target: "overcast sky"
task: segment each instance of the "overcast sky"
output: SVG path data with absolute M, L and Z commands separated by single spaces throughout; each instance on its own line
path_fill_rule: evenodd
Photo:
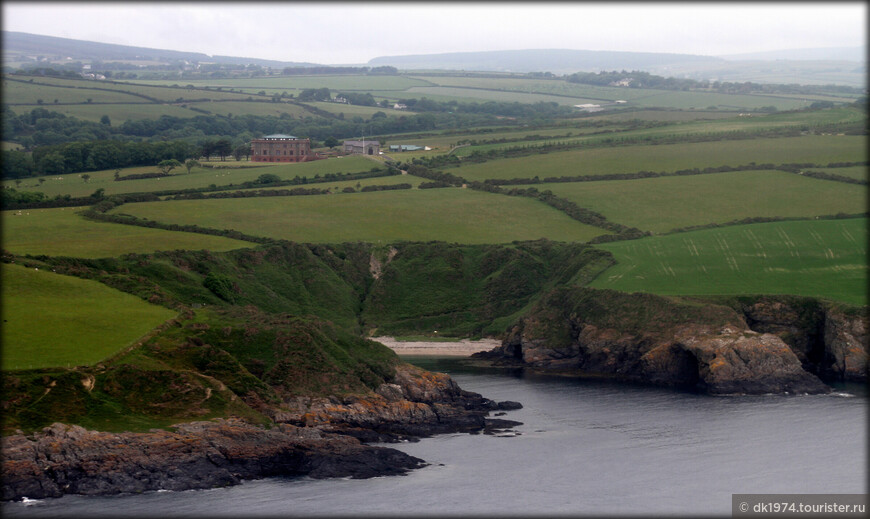
M 378 56 L 490 50 L 548 49 L 611 50 L 721 55 L 800 48 L 863 46 L 866 41 L 867 8 L 864 2 L 723 2 L 636 3 L 622 2 L 558 2 L 554 3 L 496 2 L 269 2 L 265 3 L 205 2 L 94 2 L 23 2 L 2 1 L 2 23 L 5 30 L 137 46 L 224 55 L 331 64 L 360 64 Z

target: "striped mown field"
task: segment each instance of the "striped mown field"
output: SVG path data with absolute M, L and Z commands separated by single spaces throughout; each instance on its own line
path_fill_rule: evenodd
M 600 275 L 590 286 L 598 288 L 608 288 L 630 292 L 639 291 L 671 295 L 789 294 L 821 297 L 866 306 L 868 273 L 867 256 L 867 218 L 850 219 L 786 221 L 725 227 L 605 244 L 598 246 L 613 253 L 618 264 Z

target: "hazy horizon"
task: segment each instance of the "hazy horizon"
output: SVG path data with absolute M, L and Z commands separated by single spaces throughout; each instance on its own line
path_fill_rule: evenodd
M 2 4 L 3 30 L 115 44 L 218 55 L 326 64 L 361 64 L 380 56 L 387 56 L 531 49 L 554 49 L 655 52 L 717 56 L 812 48 L 831 48 L 865 46 L 867 9 L 864 2 L 786 3 L 502 3 L 404 2 L 363 4 L 342 2 L 211 3 L 68 2 L 62 3 L 9 1 Z

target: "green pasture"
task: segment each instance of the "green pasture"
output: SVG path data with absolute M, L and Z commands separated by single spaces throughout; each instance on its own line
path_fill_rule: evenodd
M 469 180 L 501 179 L 592 175 L 618 173 L 631 173 L 642 171 L 669 172 L 683 169 L 743 165 L 753 163 L 803 163 L 826 164 L 834 162 L 854 162 L 867 160 L 867 139 L 862 136 L 808 135 L 799 137 L 767 138 L 672 144 L 607 147 L 538 154 L 515 158 L 495 160 L 477 164 L 465 164 L 453 173 Z M 457 152 L 465 152 L 465 147 Z
M 867 218 L 855 219 L 786 221 L 725 227 L 604 244 L 597 246 L 612 253 L 618 263 L 600 275 L 590 286 L 632 292 L 639 291 L 670 295 L 788 294 L 820 297 L 867 306 Z
M 115 354 L 175 315 L 175 311 L 148 303 L 136 297 L 110 288 L 98 282 L 5 263 L 0 266 L 2 286 L 2 370 L 27 369 L 91 365 Z
M 311 184 L 303 187 L 322 189 L 329 189 L 334 193 L 340 193 L 343 188 L 352 187 L 358 190 L 363 187 L 373 185 L 394 185 L 407 183 L 416 188 L 423 182 L 428 182 L 430 180 L 411 175 L 405 174 L 355 180 L 351 180 Z M 281 190 L 292 189 L 298 186 L 279 186 L 281 187 L 261 188 L 255 188 L 242 191 L 251 191 L 262 190 L 266 191 L 273 190 Z
M 723 94 L 712 92 L 690 92 L 612 87 L 576 84 L 564 81 L 509 78 L 427 77 L 430 82 L 440 86 L 434 87 L 416 87 L 408 89 L 408 93 L 444 96 L 467 99 L 481 99 L 505 101 L 536 102 L 530 99 L 553 101 L 566 105 L 614 101 L 619 99 L 628 101 L 628 106 L 651 107 L 662 107 L 682 109 L 715 107 L 728 110 L 749 110 L 765 106 L 774 106 L 779 110 L 791 110 L 809 106 L 802 98 L 775 97 L 739 94 Z M 538 95 L 543 97 L 525 97 Z
M 87 103 L 89 98 L 94 103 L 151 103 L 151 101 L 129 94 L 121 92 L 110 92 L 99 90 L 59 87 L 25 83 L 15 81 L 3 80 L 2 85 L 2 97 L 4 103 L 12 105 L 37 105 L 41 99 L 43 107 L 48 108 L 54 105 L 55 98 L 60 103 L 64 104 L 71 103 Z
M 432 84 L 428 81 L 400 76 L 333 75 L 301 75 L 299 76 L 290 76 L 224 79 L 170 80 L 131 80 L 130 82 L 146 85 L 163 85 L 168 86 L 174 84 L 184 85 L 192 84 L 198 87 L 209 87 L 235 88 L 263 90 L 273 89 L 283 91 L 308 89 L 325 87 L 331 90 L 358 91 L 387 90 L 402 91 L 410 87 Z
M 662 90 L 658 91 L 637 89 L 647 94 L 630 99 L 631 106 L 650 107 L 663 107 L 681 109 L 697 108 L 701 109 L 716 105 L 718 109 L 751 111 L 763 107 L 772 106 L 779 110 L 794 110 L 808 107 L 809 103 L 799 99 L 781 98 L 747 94 L 725 94 L 713 92 L 690 92 Z
M 542 191 L 550 190 L 556 195 L 575 202 L 579 206 L 599 212 L 612 221 L 651 232 L 660 233 L 689 226 L 722 223 L 752 217 L 811 217 L 843 213 L 852 214 L 866 212 L 866 186 L 816 179 L 779 171 L 740 171 L 735 172 L 685 176 L 677 176 L 628 180 L 538 184 L 533 186 Z
M 20 144 L 12 142 L 6 141 L 2 141 L 2 150 L 8 151 L 11 150 L 20 150 L 23 148 Z
M 283 114 L 287 114 L 295 118 L 299 118 L 312 115 L 313 114 L 302 106 L 296 104 L 286 103 L 231 101 L 208 101 L 202 102 L 184 103 L 189 107 L 205 110 L 212 114 L 223 115 L 231 115 L 280 116 Z M 192 116 L 201 114 L 191 111 Z
M 626 98 L 619 96 L 626 90 L 615 87 L 601 87 L 571 83 L 561 80 L 551 80 L 503 77 L 466 77 L 444 76 L 429 76 L 424 79 L 432 84 L 443 87 L 468 88 L 496 91 L 508 91 L 543 94 L 611 101 Z
M 222 237 L 193 233 L 171 231 L 88 220 L 77 214 L 82 208 L 63 208 L 16 210 L 8 210 L 0 212 L 0 223 L 2 223 L 3 249 L 18 255 L 40 255 L 91 258 L 113 257 L 128 253 L 145 253 L 161 250 L 174 250 L 179 249 L 223 251 L 254 246 L 251 243 Z
M 188 82 L 172 81 L 167 81 L 165 86 L 153 86 L 136 82 L 127 83 L 118 81 L 113 81 L 42 77 L 34 77 L 34 83 L 52 84 L 59 87 L 73 87 L 66 90 L 81 89 L 87 89 L 93 91 L 111 90 L 144 95 L 161 101 L 170 102 L 179 98 L 188 99 L 199 99 L 203 98 L 227 100 L 236 99 L 244 99 L 249 95 L 238 92 L 220 91 L 212 89 L 206 91 L 187 87 Z M 154 102 L 143 99 L 146 102 Z
M 142 102 L 111 104 L 83 104 L 42 106 L 47 109 L 84 120 L 99 122 L 103 115 L 108 115 L 113 126 L 118 125 L 127 120 L 155 120 L 165 115 L 182 118 L 190 118 L 200 114 L 178 105 L 158 104 L 146 102 Z M 16 106 L 12 109 L 18 114 L 28 112 L 37 106 Z
M 461 100 L 468 102 L 482 102 L 489 101 L 526 103 L 530 104 L 540 102 L 554 102 L 560 105 L 571 106 L 577 104 L 594 103 L 598 100 L 581 97 L 567 97 L 529 92 L 504 91 L 500 90 L 486 90 L 456 87 L 423 86 L 410 88 L 406 91 L 409 97 L 447 98 Z
M 743 132 L 756 133 L 766 130 L 788 127 L 798 127 L 810 129 L 823 128 L 827 125 L 838 123 L 858 123 L 867 119 L 860 111 L 850 108 L 810 112 L 799 118 L 794 114 L 766 114 L 747 116 L 733 116 L 727 119 L 700 121 L 689 121 L 650 128 L 641 128 L 633 130 L 625 130 L 621 128 L 613 128 L 614 132 L 601 135 L 585 135 L 581 132 L 577 136 L 557 138 L 558 142 L 569 144 L 584 144 L 589 146 L 604 147 L 622 146 L 626 139 L 649 141 L 650 145 L 657 139 L 665 138 L 671 140 L 701 136 L 708 141 L 714 141 L 722 136 L 727 137 L 729 132 Z M 486 151 L 526 144 L 521 142 L 506 142 L 494 144 L 482 144 L 460 150 L 459 156 L 469 155 L 475 151 Z
M 3 181 L 3 185 L 25 191 L 43 192 L 50 197 L 69 194 L 74 197 L 87 196 L 102 188 L 106 196 L 114 194 L 208 187 L 212 184 L 219 186 L 254 181 L 262 174 L 274 174 L 284 180 L 291 180 L 297 176 L 311 178 L 331 173 L 355 173 L 368 171 L 373 167 L 383 167 L 378 163 L 359 155 L 298 163 L 274 164 L 253 162 L 245 160 L 240 161 L 230 158 L 223 162 L 210 162 L 215 168 L 195 167 L 189 175 L 185 167 L 175 168 L 168 177 L 118 181 L 114 180 L 114 169 L 89 172 L 90 177 L 85 183 L 81 173 L 28 178 L 22 180 L 22 184 L 18 188 L 12 180 Z M 121 169 L 120 176 L 158 172 L 155 165 Z M 46 180 L 39 186 L 39 178 Z
M 531 199 L 510 197 L 458 188 L 390 191 L 347 194 L 213 200 L 172 201 L 126 204 L 117 211 L 166 223 L 183 223 L 221 229 L 233 229 L 250 234 L 302 242 L 330 243 L 363 241 L 368 242 L 420 241 L 437 240 L 468 244 L 497 243 L 544 238 L 559 241 L 583 242 L 605 232 L 571 219 L 563 213 Z
M 637 120 L 644 121 L 687 122 L 702 120 L 710 120 L 729 119 L 735 117 L 735 113 L 728 111 L 721 111 L 700 109 L 692 110 L 655 110 L 631 108 L 609 111 L 591 116 L 587 120 L 603 120 L 616 122 Z

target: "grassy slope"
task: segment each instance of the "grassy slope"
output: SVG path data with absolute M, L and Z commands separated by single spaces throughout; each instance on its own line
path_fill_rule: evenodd
M 719 228 L 606 244 L 598 246 L 614 254 L 617 264 L 592 282 L 592 287 L 666 294 L 701 295 L 724 294 L 786 294 L 815 296 L 862 305 L 867 305 L 867 218 L 858 219 L 775 222 Z
M 53 370 L 5 372 L 2 381 L 4 408 L 3 433 L 8 433 L 17 428 L 29 432 L 59 421 L 105 431 L 143 431 L 184 421 L 233 416 L 264 424 L 271 421 L 260 412 L 294 396 L 322 396 L 366 393 L 392 377 L 397 359 L 394 353 L 382 345 L 365 340 L 318 319 L 267 315 L 254 308 L 226 311 L 204 311 L 184 317 L 139 348 L 117 358 L 103 369 Z
M 394 335 L 475 335 L 500 334 L 516 320 L 521 313 L 545 291 L 556 286 L 571 283 L 583 283 L 611 264 L 609 256 L 582 245 L 538 241 L 518 243 L 511 247 L 446 245 L 442 243 L 414 244 L 403 246 L 384 269 L 383 274 L 373 285 L 365 304 L 362 320 L 366 328 L 378 328 L 376 333 Z
M 602 230 L 572 220 L 567 215 L 530 199 L 508 197 L 465 189 L 449 188 L 445 189 L 411 190 L 312 196 L 158 202 L 123 205 L 117 211 L 166 223 L 189 223 L 221 229 L 231 228 L 245 233 L 304 242 L 333 243 L 362 241 L 378 242 L 439 240 L 462 243 L 507 243 L 512 241 L 545 238 L 553 240 L 583 242 L 603 233 Z
M 607 256 L 587 246 L 534 242 L 509 247 L 452 245 L 441 243 L 399 245 L 401 250 L 376 286 L 370 286 L 369 258 L 372 253 L 384 257 L 387 251 L 359 245 L 307 246 L 291 243 L 218 254 L 183 251 L 102 260 L 48 259 L 33 262 L 45 267 L 92 278 L 164 305 L 204 305 L 194 313 L 186 309 L 176 325 L 166 328 L 142 346 L 116 358 L 103 369 L 12 371 L 3 376 L 4 431 L 19 427 L 30 431 L 58 420 L 106 430 L 145 430 L 183 420 L 235 415 L 262 422 L 268 421 L 255 410 L 294 396 L 358 393 L 369 391 L 390 378 L 397 357 L 383 346 L 358 338 L 357 316 L 363 311 L 367 327 L 418 330 L 432 324 L 435 312 L 448 317 L 455 333 L 479 332 L 494 321 L 504 325 L 550 286 L 582 280 L 606 266 Z M 207 272 L 233 279 L 230 301 L 219 298 L 202 284 Z M 419 321 L 408 320 L 408 303 L 423 316 Z M 430 299 L 422 289 L 442 294 Z M 94 382 L 90 390 L 83 381 Z
M 251 243 L 222 237 L 182 232 L 175 232 L 87 220 L 76 214 L 81 208 L 32 209 L 19 211 L 3 211 L 0 215 L 3 233 L 3 249 L 21 255 L 29 254 L 34 255 L 67 256 L 89 258 L 112 257 L 124 254 L 179 249 L 206 249 L 219 251 L 250 247 Z
M 56 366 L 93 364 L 110 356 L 177 314 L 175 311 L 148 303 L 134 296 L 114 290 L 98 282 L 55 274 L 44 269 L 38 270 L 5 263 L 0 266 L 2 274 L 2 341 L 3 347 L 2 370 L 38 368 Z

